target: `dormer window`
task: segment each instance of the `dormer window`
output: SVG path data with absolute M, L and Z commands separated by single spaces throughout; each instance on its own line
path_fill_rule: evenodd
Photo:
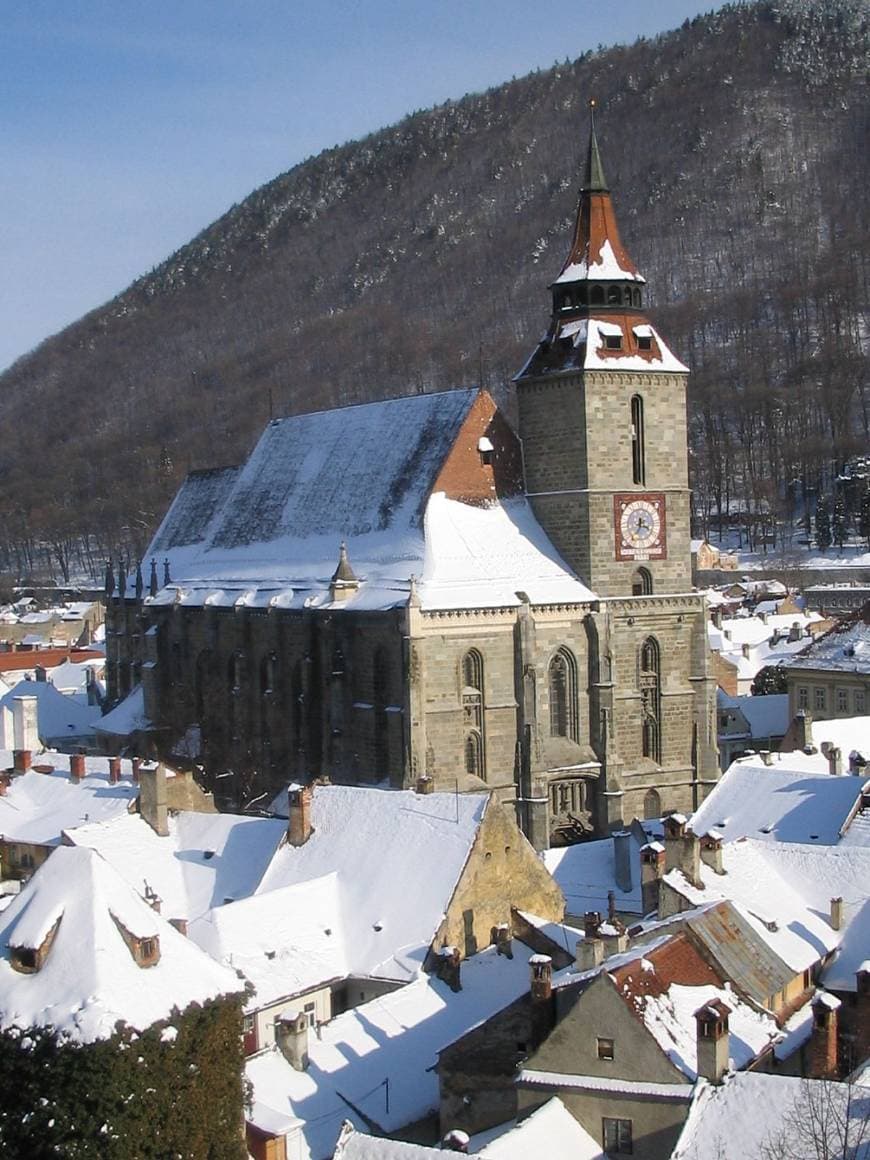
M 609 334 L 605 336 L 605 348 L 609 350 L 622 350 L 622 336 L 620 335 Z
M 490 466 L 493 460 L 494 448 L 490 439 L 486 436 L 482 436 L 478 442 L 478 449 L 482 465 L 486 466 Z
M 112 918 L 131 955 L 138 966 L 145 968 L 158 964 L 160 957 L 160 948 L 159 937 L 156 933 L 148 936 L 139 936 L 134 934 L 125 927 L 113 913 Z
M 36 973 L 41 969 L 46 960 L 57 933 L 61 921 L 62 915 L 56 921 L 43 940 L 39 947 L 15 946 L 10 944 L 10 966 L 19 973 Z
M 646 351 L 650 351 L 652 348 L 652 340 L 650 336 L 646 335 L 640 335 L 637 340 L 639 350 Z

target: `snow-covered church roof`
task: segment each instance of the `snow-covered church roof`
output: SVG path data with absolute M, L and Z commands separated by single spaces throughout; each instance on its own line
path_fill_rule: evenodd
M 539 603 L 585 602 L 594 596 L 561 559 L 534 516 L 523 494 L 519 443 L 487 393 L 473 389 L 418 395 L 271 421 L 244 467 L 194 474 L 184 483 L 155 537 L 148 554 L 169 560 L 172 581 L 151 601 L 197 606 L 311 607 L 331 603 L 330 588 L 342 541 L 359 586 L 343 594 L 342 608 L 386 608 L 406 603 L 414 576 L 423 608 L 516 606 L 520 590 Z

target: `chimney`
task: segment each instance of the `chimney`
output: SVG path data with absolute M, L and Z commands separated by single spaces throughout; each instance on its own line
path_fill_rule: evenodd
M 859 1003 L 863 1005 L 870 999 L 870 959 L 862 961 L 856 972 L 856 992 Z
M 850 775 L 865 777 L 867 768 L 867 762 L 862 753 L 856 750 L 851 750 L 849 756 L 849 771 Z
M 435 788 L 434 779 L 427 775 L 423 775 L 417 778 L 416 785 L 416 791 L 418 794 L 425 795 L 433 793 Z
M 707 832 L 700 840 L 700 857 L 702 862 L 717 874 L 723 874 L 723 844 L 721 834 L 714 829 Z
M 788 637 L 789 642 L 796 642 L 801 640 L 803 634 L 800 623 L 796 620 L 791 626 Z
M 660 884 L 665 872 L 666 851 L 664 846 L 659 842 L 655 841 L 647 844 L 641 848 L 641 873 L 642 909 L 644 914 L 650 914 L 658 911 L 659 903 Z
M 773 756 L 770 750 L 761 750 L 758 752 L 765 767 L 771 767 L 773 763 Z
M 799 709 L 796 714 L 788 731 L 787 738 L 791 742 L 791 746 L 794 751 L 802 751 L 812 746 L 812 717 L 806 709 Z
M 132 779 L 134 784 L 138 784 L 140 780 L 140 772 L 142 765 L 142 759 L 138 757 L 132 757 Z
M 34 678 L 36 682 L 43 683 L 48 683 L 47 671 L 45 667 L 41 665 L 36 665 L 34 671 Z
M 844 772 L 843 759 L 841 750 L 835 746 L 830 744 L 822 747 L 823 751 L 828 763 L 829 774 L 832 776 L 842 776 Z
M 313 830 L 311 819 L 311 812 L 313 793 L 311 786 L 303 786 L 297 783 L 292 783 L 288 788 L 288 824 L 287 833 L 289 845 L 297 847 L 305 844 L 310 837 Z
M 121 759 L 118 755 L 108 758 L 108 777 L 110 784 L 118 784 L 121 780 Z
M 665 843 L 665 862 L 666 872 L 673 870 L 680 870 L 689 882 L 698 887 L 702 886 L 699 871 L 700 854 L 698 838 L 688 827 L 687 819 L 684 814 L 674 813 L 664 817 Z
M 587 971 L 597 968 L 604 960 L 604 943 L 602 939 L 597 937 L 587 937 L 577 940 L 575 955 L 575 966 L 578 971 Z
M 599 928 L 599 935 L 603 944 L 605 956 L 626 951 L 628 944 L 628 937 L 625 927 L 619 920 L 614 918 L 602 924 Z
M 470 1141 L 469 1135 L 464 1131 L 457 1129 L 452 1129 L 441 1139 L 440 1148 L 443 1151 L 467 1155 Z
M 632 872 L 631 859 L 633 838 L 629 831 L 625 830 L 613 833 L 613 848 L 616 884 L 625 894 L 632 890 Z
M 139 772 L 140 793 L 139 798 L 139 810 L 142 817 L 160 837 L 169 835 L 168 818 L 168 796 L 165 766 L 161 763 L 149 763 L 140 765 Z
M 455 994 L 462 990 L 461 981 L 461 956 L 458 948 L 454 946 L 444 946 L 438 951 L 434 969 L 436 976 L 449 987 Z
M 758 613 L 759 618 L 763 624 L 767 625 L 768 621 L 768 613 L 765 611 L 763 611 Z
M 512 933 L 510 923 L 501 923 L 493 928 L 492 935 L 492 941 L 496 947 L 497 953 L 511 959 L 513 958 L 512 942 Z
M 716 628 L 721 630 L 722 624 L 722 609 L 720 605 L 711 610 L 711 622 Z
M 39 747 L 37 720 L 37 698 L 33 696 L 19 696 L 13 698 L 13 757 L 16 770 L 26 770 L 30 768 L 32 752 Z
M 85 755 L 81 753 L 70 754 L 69 762 L 70 776 L 72 781 L 78 784 L 82 781 L 85 776 L 86 771 L 85 766 Z
M 729 1068 L 729 1031 L 728 1020 L 731 1010 L 725 1003 L 718 999 L 714 999 L 697 1010 L 694 1014 L 696 1022 L 697 1074 L 715 1084 L 720 1083 Z
M 843 928 L 844 910 L 843 897 L 832 897 L 830 901 L 830 922 L 831 928 L 835 931 L 839 931 Z
M 812 1033 L 805 1050 L 805 1073 L 809 1079 L 836 1079 L 838 1075 L 838 1057 L 837 1044 L 840 1000 L 825 992 L 818 992 L 812 1001 Z
M 529 958 L 531 996 L 533 1003 L 542 1003 L 550 1000 L 552 993 L 552 959 L 549 955 L 541 954 L 534 954 Z
M 298 1013 L 289 1011 L 280 1015 L 275 1021 L 275 1032 L 276 1042 L 281 1052 L 294 1069 L 298 1071 L 305 1071 L 309 1066 L 308 1043 L 308 1016 L 303 1012 Z
M 743 642 L 741 646 L 741 651 L 744 658 L 748 659 L 750 655 L 750 646 L 747 642 Z
M 602 917 L 600 912 L 589 911 L 584 913 L 584 934 L 586 938 L 597 938 L 600 925 L 601 927 Z

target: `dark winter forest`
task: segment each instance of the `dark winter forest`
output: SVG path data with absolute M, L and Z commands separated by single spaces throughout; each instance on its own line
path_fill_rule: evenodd
M 512 412 L 511 380 L 547 323 L 549 282 L 557 273 L 568 246 L 587 133 L 587 99 L 597 97 L 599 140 L 624 239 L 648 282 L 652 316 L 676 352 L 691 366 L 690 401 L 697 534 L 738 519 L 745 544 L 785 551 L 820 496 L 848 534 L 858 534 L 867 483 L 859 461 L 870 449 L 870 389 L 867 346 L 870 159 L 866 70 L 870 45 L 867 0 L 765 0 L 697 18 L 668 35 L 584 55 L 540 72 L 408 117 L 398 125 L 314 157 L 259 189 L 123 294 L 49 340 L 0 376 L 0 571 L 17 578 L 51 566 L 57 576 L 91 566 L 97 576 L 107 554 L 141 554 L 185 471 L 243 459 L 269 416 L 481 382 Z

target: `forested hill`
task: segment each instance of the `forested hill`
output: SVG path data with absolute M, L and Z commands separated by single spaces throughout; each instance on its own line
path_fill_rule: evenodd
M 509 382 L 546 325 L 549 283 L 567 252 L 587 134 L 587 97 L 597 97 L 599 140 L 624 239 L 649 283 L 652 312 L 671 344 L 690 365 L 696 480 L 704 504 L 714 504 L 727 479 L 743 487 L 749 503 L 769 503 L 797 473 L 822 482 L 852 450 L 867 446 L 868 169 L 868 0 L 776 0 L 725 8 L 661 37 L 603 50 L 413 116 L 364 140 L 326 151 L 264 185 L 123 294 L 44 343 L 0 377 L 0 549 L 10 570 L 25 570 L 35 541 L 52 542 L 62 557 L 72 537 L 86 536 L 96 559 L 125 541 L 131 553 L 140 549 L 186 470 L 240 461 L 269 416 L 481 381 L 509 405 Z

